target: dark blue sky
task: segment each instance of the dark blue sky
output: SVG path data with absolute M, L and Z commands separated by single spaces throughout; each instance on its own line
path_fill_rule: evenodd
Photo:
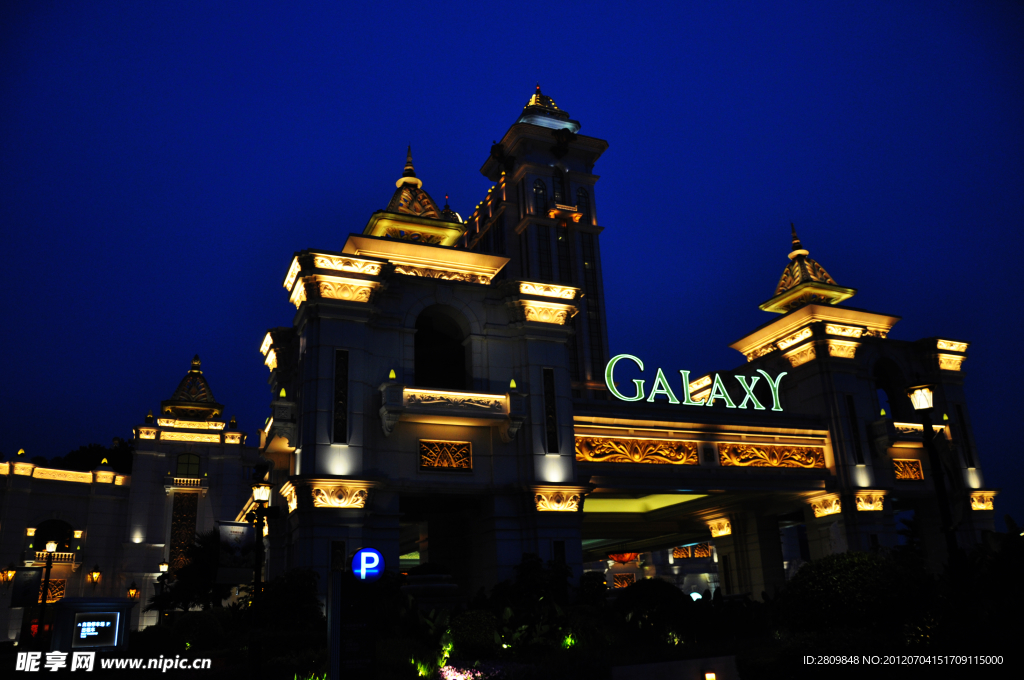
M 860 290 L 849 305 L 903 316 L 890 337 L 908 339 L 938 335 L 972 342 L 964 376 L 987 485 L 1005 489 L 996 506 L 1024 521 L 1016 427 L 1020 417 L 1021 260 L 1024 198 L 1024 11 L 1018 2 L 858 2 L 668 3 L 662 8 L 594 3 L 414 4 L 177 2 L 6 3 L 0 15 L 0 211 L 4 379 L 0 452 L 52 456 L 129 433 L 177 384 L 197 351 L 216 397 L 253 434 L 268 414 L 267 372 L 257 351 L 266 328 L 290 324 L 293 312 L 281 283 L 293 251 L 309 247 L 336 249 L 391 197 L 409 143 L 426 190 L 466 214 L 490 184 L 479 172 L 492 144 L 513 123 L 537 82 L 592 135 L 611 144 L 595 169 L 612 353 L 634 352 L 653 365 L 704 372 L 744 361 L 727 345 L 771 317 L 756 307 L 771 295 L 787 259 L 789 221 L 796 223 L 804 244 L 840 284 Z

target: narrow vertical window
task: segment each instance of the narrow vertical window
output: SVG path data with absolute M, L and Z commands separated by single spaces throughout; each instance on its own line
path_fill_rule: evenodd
M 590 205 L 590 199 L 588 191 L 581 187 L 577 189 L 577 210 L 582 216 L 580 222 L 588 225 L 592 224 Z
M 529 225 L 520 234 L 520 261 L 521 274 L 523 278 L 530 278 L 530 273 L 528 235 Z
M 573 280 L 571 265 L 570 242 L 570 237 L 572 233 L 564 223 L 564 225 L 555 227 L 558 268 L 558 279 L 560 283 L 571 284 Z
M 535 214 L 542 215 L 546 212 L 548 206 L 546 186 L 542 180 L 539 179 L 535 181 L 533 189 L 535 206 Z
M 551 243 L 550 228 L 545 225 L 538 225 L 537 229 L 539 265 L 540 271 L 539 275 L 542 281 L 553 281 Z
M 556 204 L 566 204 L 565 195 L 564 180 L 560 171 L 556 169 L 555 174 L 553 177 L 553 199 Z
M 555 392 L 554 373 L 553 369 L 543 369 L 543 379 L 546 440 L 546 449 L 547 453 L 558 453 L 557 413 L 556 409 Z
M 957 415 L 957 421 L 959 433 L 957 438 L 961 440 L 966 464 L 967 468 L 972 468 L 976 467 L 974 460 L 973 453 L 967 433 L 966 422 L 962 406 L 958 403 L 955 408 Z
M 493 225 L 491 229 L 494 233 L 493 241 L 494 245 L 494 253 L 501 255 L 505 255 L 505 236 L 503 218 Z
M 349 396 L 349 354 L 347 350 L 336 350 L 335 356 L 333 442 L 341 444 L 347 444 L 347 436 Z
M 596 376 L 601 374 L 604 365 L 603 356 L 603 336 L 600 312 L 600 292 L 598 284 L 596 261 L 596 251 L 594 235 L 589 233 L 583 233 L 581 237 L 584 263 L 584 280 L 587 297 L 587 315 L 591 372 L 591 376 Z M 603 397 L 603 392 L 599 393 L 595 391 L 595 396 Z
M 857 465 L 863 465 L 864 461 L 862 453 L 860 433 L 853 395 L 847 395 L 847 408 L 855 459 Z

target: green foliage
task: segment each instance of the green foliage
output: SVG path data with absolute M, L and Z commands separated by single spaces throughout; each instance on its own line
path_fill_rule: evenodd
M 220 622 L 212 613 L 203 611 L 187 612 L 176 620 L 173 625 L 173 632 L 185 642 L 186 650 L 194 652 L 203 652 L 220 648 L 224 640 L 224 630 Z
M 218 606 L 232 594 L 230 585 L 216 583 L 220 544 L 217 528 L 209 531 L 197 534 L 195 542 L 186 552 L 187 564 L 176 571 L 171 582 L 162 595 L 152 597 L 147 604 L 146 611 L 159 610 L 180 610 L 187 611 L 194 608 L 208 609 Z
M 452 640 L 460 658 L 469 659 L 489 658 L 495 655 L 500 647 L 500 643 L 495 641 L 495 635 L 499 628 L 499 621 L 493 612 L 482 610 L 464 612 L 455 616 L 451 622 L 451 630 Z
M 695 604 L 689 597 L 672 584 L 660 579 L 645 578 L 628 587 L 619 595 L 614 607 L 630 635 L 634 640 L 654 645 L 669 644 L 675 645 L 680 641 L 692 638 L 692 626 L 695 619 L 693 609 Z

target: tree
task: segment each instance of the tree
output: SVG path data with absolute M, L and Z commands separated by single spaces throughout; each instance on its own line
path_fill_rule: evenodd
M 162 595 L 152 597 L 147 604 L 146 611 L 179 609 L 187 611 L 196 606 L 205 610 L 219 605 L 231 595 L 231 584 L 222 584 L 216 582 L 220 545 L 218 529 L 196 534 L 195 542 L 186 552 L 187 563 L 174 572 L 173 579 Z

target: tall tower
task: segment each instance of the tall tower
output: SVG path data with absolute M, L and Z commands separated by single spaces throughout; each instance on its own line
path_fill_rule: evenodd
M 505 277 L 580 287 L 579 313 L 572 320 L 574 335 L 567 342 L 573 398 L 606 398 L 606 391 L 601 376 L 608 354 L 599 237 L 604 228 L 598 225 L 594 187 L 599 177 L 592 173 L 595 163 L 609 144 L 603 140 L 578 134 L 580 123 L 574 120 L 537 86 L 518 119 L 492 148 L 480 172 L 495 183 L 467 220 L 466 245 L 470 250 L 509 257 L 511 263 L 501 272 Z

